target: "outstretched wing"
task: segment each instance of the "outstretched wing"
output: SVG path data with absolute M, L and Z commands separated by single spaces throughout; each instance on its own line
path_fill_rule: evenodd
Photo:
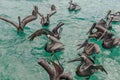
M 23 22 L 21 22 L 23 27 L 28 23 L 32 21 L 37 19 L 37 16 L 31 15 L 26 17 L 21 21 Z
M 61 22 L 59 23 L 58 23 L 56 27 L 52 29 L 52 31 L 54 34 L 58 33 L 58 29 L 64 25 L 65 24 Z
M 52 61 L 52 63 L 54 66 L 56 73 L 57 78 L 59 75 L 63 73 L 64 70 L 63 67 L 59 66 L 59 65 Z
M 11 24 L 18 29 L 19 27 L 20 26 L 16 23 L 9 20 L 5 18 L 0 16 L 0 19 L 5 21 Z
M 92 65 L 88 68 L 91 69 L 102 70 L 100 71 L 107 73 L 105 74 L 109 74 L 107 72 L 102 65 Z
M 30 40 L 33 40 L 35 37 L 40 36 L 43 34 L 46 35 L 51 34 L 49 35 L 53 35 L 52 32 L 48 31 L 50 30 L 44 29 L 40 29 L 35 32 L 30 36 L 29 37 Z

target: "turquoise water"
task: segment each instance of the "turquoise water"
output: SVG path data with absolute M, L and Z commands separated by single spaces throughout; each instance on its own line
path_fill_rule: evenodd
M 72 74 L 74 78 L 74 80 L 83 80 L 85 79 L 80 77 L 75 74 L 75 72 L 76 68 L 79 63 L 73 63 L 69 64 L 65 62 L 67 61 L 76 58 L 78 52 L 82 52 L 82 49 L 78 51 L 76 49 L 76 45 L 80 42 L 87 38 L 87 37 L 86 33 L 93 23 L 93 22 L 97 22 L 106 15 L 107 11 L 111 9 L 113 12 L 120 10 L 120 0 L 75 0 L 82 8 L 80 12 L 69 12 L 67 9 L 69 0 L 0 0 L 0 16 L 3 16 L 14 21 L 18 22 L 17 17 L 18 16 L 20 15 L 22 19 L 26 16 L 30 14 L 33 9 L 34 4 L 35 6 L 36 4 L 39 8 L 40 13 L 47 14 L 50 10 L 50 5 L 55 4 L 57 8 L 57 13 L 51 17 L 51 22 L 48 28 L 51 30 L 53 28 L 60 22 L 64 22 L 65 24 L 63 27 L 62 37 L 60 41 L 64 43 L 65 45 L 65 49 L 63 52 L 56 54 L 58 55 L 60 60 L 64 67 L 66 72 L 72 72 Z M 11 25 L 1 20 L 0 21 L 0 80 L 49 80 L 49 77 L 46 71 L 40 66 L 37 63 L 40 58 L 49 58 L 50 54 L 45 52 L 43 48 L 46 42 L 46 38 L 45 36 L 37 37 L 34 41 L 30 41 L 28 40 L 28 36 L 29 36 L 38 29 L 42 28 L 42 27 L 39 22 L 41 22 L 40 21 L 39 17 L 37 20 L 30 23 L 26 25 L 26 28 L 24 29 L 24 33 L 20 33 L 18 34 L 15 28 Z M 92 40 L 90 40 L 99 44 L 101 48 L 101 51 L 99 55 L 96 55 L 97 57 L 96 63 L 100 64 L 104 66 L 108 73 L 108 75 L 99 71 L 94 74 L 90 79 L 91 80 L 120 80 L 119 78 L 120 74 L 120 48 L 116 47 L 110 50 L 103 49 L 101 46 L 101 41 Z M 120 33 L 120 23 L 113 23 L 113 29 L 114 29 L 113 33 Z M 120 37 L 120 34 L 116 34 L 116 37 Z

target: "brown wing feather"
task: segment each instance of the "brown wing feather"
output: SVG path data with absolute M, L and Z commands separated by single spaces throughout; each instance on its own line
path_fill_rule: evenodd
M 7 19 L 3 17 L 0 17 L 0 19 L 5 21 L 11 24 L 18 29 L 19 27 L 19 25 L 18 24 Z
M 27 17 L 23 19 L 21 23 L 22 23 L 22 27 L 23 27 L 28 23 L 32 21 L 37 19 L 37 16 L 30 15 L 32 16 L 27 16 Z
M 40 29 L 38 30 L 32 34 L 29 38 L 31 40 L 35 39 L 34 38 L 43 34 L 46 35 L 51 34 L 49 35 L 53 35 L 52 32 L 46 29 Z
M 53 64 L 56 71 L 56 76 L 58 76 L 63 73 L 63 70 L 59 65 L 52 61 L 52 65 Z

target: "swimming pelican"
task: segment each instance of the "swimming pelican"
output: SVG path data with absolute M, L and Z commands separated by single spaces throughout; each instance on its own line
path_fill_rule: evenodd
M 67 62 L 71 63 L 69 62 L 81 61 L 81 62 L 80 66 L 79 64 L 76 70 L 76 74 L 83 77 L 87 77 L 86 80 L 89 80 L 90 76 L 96 72 L 96 71 L 100 70 L 106 73 L 107 75 L 107 71 L 102 67 L 104 66 L 95 64 L 93 60 L 85 55 L 86 54 L 82 54 L 81 56 L 80 54 L 80 57 L 76 59 L 69 61 Z
M 106 22 L 103 21 L 105 20 L 101 20 L 97 25 L 97 23 L 93 23 L 92 27 L 90 28 L 87 34 L 89 33 L 89 35 L 90 33 L 89 38 L 95 38 L 100 40 L 101 38 L 102 40 L 105 33 L 112 35 L 115 35 L 112 33 L 105 27 L 106 23 Z M 97 31 L 95 32 L 93 32 L 93 29 L 97 29 Z
M 120 12 L 119 11 L 113 14 L 111 14 L 111 10 L 109 10 L 107 16 L 106 14 L 106 19 L 108 20 L 112 20 L 111 19 L 113 16 L 112 22 L 120 22 Z
M 76 46 L 80 46 L 76 49 L 78 50 L 83 47 L 84 47 L 83 53 L 84 53 L 88 56 L 89 56 L 95 53 L 97 54 L 101 52 L 100 51 L 99 45 L 96 44 L 92 42 L 88 42 L 88 39 L 86 39 L 81 45 L 81 43 Z
M 57 12 L 56 9 L 55 5 L 51 5 L 51 12 L 48 14 L 47 14 L 46 18 L 43 14 L 39 13 L 38 13 L 40 17 L 41 15 L 41 19 L 40 23 L 44 26 L 45 26 L 49 25 L 50 21 L 50 17 L 56 13 Z
M 26 17 L 21 21 L 21 19 L 19 15 L 18 17 L 18 21 L 19 23 L 18 24 L 12 21 L 0 16 L 0 19 L 5 21 L 11 24 L 19 31 L 23 31 L 23 30 L 27 23 L 31 22 L 32 21 L 37 19 L 38 7 L 36 6 L 34 6 L 34 11 L 33 9 L 32 15 L 30 15 Z
M 119 47 L 120 45 L 120 38 L 112 38 L 114 37 L 106 33 L 105 36 L 105 38 L 103 40 L 102 46 L 107 49 L 113 48 L 114 47 L 118 45 Z
M 76 11 L 81 9 L 81 7 L 75 3 L 74 4 L 72 0 L 70 0 L 69 4 L 70 4 L 68 8 L 68 10 L 73 11 L 75 10 Z

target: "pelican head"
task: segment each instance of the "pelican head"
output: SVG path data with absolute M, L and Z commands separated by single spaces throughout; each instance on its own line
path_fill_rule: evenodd
M 34 10 L 38 12 L 38 6 L 34 6 Z
M 51 8 L 52 12 L 54 10 L 56 10 L 56 8 L 54 4 L 51 5 Z

